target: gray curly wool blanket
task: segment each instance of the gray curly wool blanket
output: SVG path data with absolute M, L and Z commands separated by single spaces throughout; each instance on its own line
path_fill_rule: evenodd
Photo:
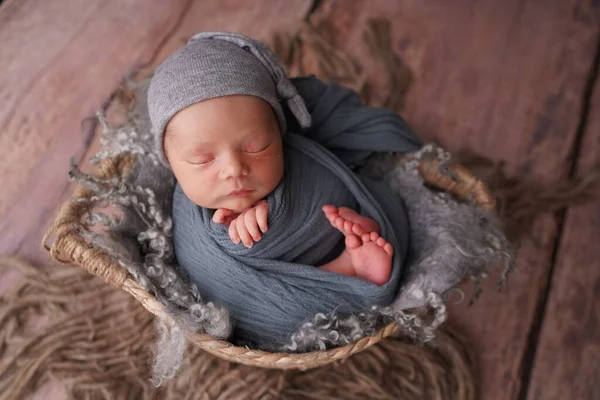
M 373 305 L 388 306 L 396 295 L 409 240 L 409 228 L 405 209 L 400 198 L 387 186 L 356 174 L 346 164 L 361 162 L 375 150 L 385 149 L 403 153 L 414 151 L 420 147 L 419 141 L 398 115 L 388 110 L 362 106 L 355 92 L 336 85 L 328 86 L 316 79 L 307 77 L 294 80 L 294 84 L 312 112 L 313 126 L 303 134 L 287 133 L 284 137 L 284 179 L 269 196 L 269 230 L 250 248 L 231 242 L 226 225 L 212 223 L 213 210 L 197 206 L 184 193 L 180 186 L 176 186 L 173 203 L 174 243 L 178 263 L 187 273 L 206 299 L 229 309 L 234 327 L 234 338 L 263 349 L 278 349 L 289 341 L 291 334 L 316 314 L 336 311 L 342 317 L 367 311 Z M 391 279 L 380 286 L 366 280 L 315 268 L 336 258 L 344 248 L 344 236 L 328 222 L 320 208 L 327 204 L 348 207 L 379 222 L 381 234 L 394 248 Z

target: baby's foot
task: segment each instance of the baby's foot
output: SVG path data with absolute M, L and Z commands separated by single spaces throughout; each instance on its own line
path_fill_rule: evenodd
M 376 232 L 380 232 L 380 227 L 378 223 L 372 219 L 361 215 L 351 209 L 344 207 L 336 207 L 332 205 L 325 205 L 322 209 L 326 217 L 333 226 L 342 232 L 347 236 L 351 234 L 361 235 L 365 233 Z
M 381 286 L 389 280 L 391 272 L 391 263 L 394 250 L 391 244 L 384 239 L 376 232 L 371 232 L 360 235 L 360 237 L 354 234 L 347 235 L 345 240 L 346 248 L 344 251 L 348 254 L 357 277 L 366 280 Z
M 340 257 L 349 259 L 357 277 L 381 285 L 388 281 L 391 273 L 391 264 L 393 253 L 393 246 L 379 235 L 379 224 L 372 219 L 362 216 L 349 208 L 326 205 L 323 210 L 330 223 L 346 236 L 345 242 L 346 248 Z

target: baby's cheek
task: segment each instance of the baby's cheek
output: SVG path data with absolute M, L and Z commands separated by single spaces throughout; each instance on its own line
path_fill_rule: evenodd
M 260 179 L 264 184 L 272 183 L 273 180 L 279 180 L 283 172 L 283 164 L 282 160 L 273 156 L 268 157 L 257 157 L 251 161 L 250 165 L 254 175 Z
M 190 199 L 196 204 L 205 207 L 213 208 L 215 196 L 218 192 L 218 188 L 214 185 L 216 183 L 205 177 L 191 176 L 185 181 L 186 188 L 182 182 L 180 182 L 185 192 L 191 194 Z

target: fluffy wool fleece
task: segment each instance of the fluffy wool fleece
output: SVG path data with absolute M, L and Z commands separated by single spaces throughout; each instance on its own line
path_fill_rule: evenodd
M 109 125 L 103 111 L 97 112 L 97 119 L 102 128 L 101 151 L 91 159 L 92 164 L 127 152 L 137 157 L 136 165 L 128 176 L 119 179 L 101 180 L 81 172 L 76 165 L 72 166 L 70 177 L 79 183 L 94 190 L 95 194 L 89 201 L 98 206 L 114 205 L 120 211 L 115 213 L 91 212 L 84 223 L 91 229 L 83 234 L 93 244 L 106 250 L 145 289 L 154 295 L 173 317 L 175 325 L 158 320 L 159 335 L 154 364 L 154 381 L 157 385 L 174 376 L 182 360 L 188 333 L 205 332 L 216 338 L 227 339 L 232 331 L 228 310 L 202 300 L 201 294 L 177 266 L 172 243 L 171 196 L 175 182 L 173 174 L 160 164 L 153 150 L 147 115 L 145 96 L 148 80 L 131 86 L 136 99 L 135 105 L 127 109 L 125 122 Z M 363 173 L 386 182 L 406 203 L 411 225 L 411 247 L 401 287 L 394 303 L 387 307 L 374 307 L 368 312 L 349 317 L 339 317 L 335 312 L 315 315 L 289 338 L 289 342 L 281 351 L 305 352 L 349 344 L 367 335 L 372 335 L 383 324 L 395 321 L 405 333 L 421 341 L 432 339 L 435 331 L 446 318 L 446 309 L 441 296 L 467 276 L 477 281 L 486 276 L 491 267 L 503 268 L 502 281 L 512 267 L 512 249 L 503 232 L 501 222 L 492 214 L 469 203 L 459 203 L 446 193 L 425 185 L 417 170 L 419 160 L 426 158 L 449 162 L 450 155 L 430 144 L 412 155 L 410 161 L 400 163 L 395 155 L 379 155 L 371 158 L 361 169 Z

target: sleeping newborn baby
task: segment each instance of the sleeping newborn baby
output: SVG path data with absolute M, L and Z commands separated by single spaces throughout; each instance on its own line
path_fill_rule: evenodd
M 179 111 L 166 126 L 164 148 L 165 155 L 185 195 L 198 206 L 216 210 L 212 218 L 213 223 L 228 225 L 228 235 L 233 243 L 249 247 L 262 239 L 262 234 L 268 231 L 269 204 L 265 199 L 281 183 L 284 172 L 284 152 L 281 132 L 274 111 L 266 101 L 256 96 L 244 95 L 231 95 L 201 101 Z M 379 223 L 369 218 L 361 216 L 347 207 L 338 208 L 334 205 L 324 205 L 323 210 L 330 223 L 345 235 L 345 250 L 333 260 L 318 267 L 322 269 L 366 279 L 380 286 L 389 280 L 393 247 L 379 235 Z M 306 182 L 310 185 L 310 176 Z
M 177 183 L 173 196 L 173 243 L 178 264 L 199 290 L 205 301 L 212 301 L 228 308 L 234 323 L 234 341 L 269 350 L 279 350 L 297 328 L 318 313 L 358 314 L 374 305 L 388 305 L 396 294 L 408 245 L 408 223 L 402 202 L 388 187 L 359 175 L 352 170 L 375 151 L 416 151 L 421 145 L 399 116 L 390 111 L 362 106 L 354 92 L 336 85 L 327 85 L 311 77 L 289 79 L 271 52 L 264 44 L 241 35 L 222 32 L 205 32 L 192 37 L 186 45 L 172 55 L 156 70 L 148 89 L 148 107 L 159 158 L 174 173 Z

